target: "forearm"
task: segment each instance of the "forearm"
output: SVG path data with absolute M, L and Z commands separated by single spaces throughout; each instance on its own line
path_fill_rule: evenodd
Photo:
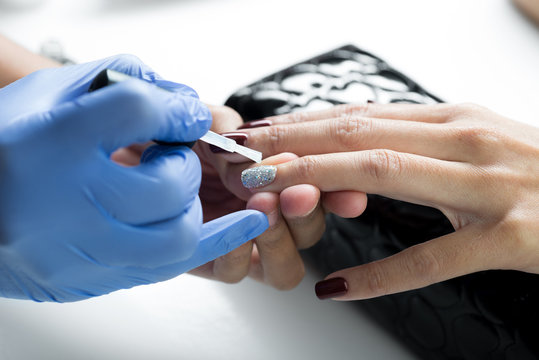
M 31 52 L 0 35 L 0 88 L 5 86 L 12 82 L 33 72 L 40 69 L 60 66 L 60 64 L 54 61 Z
M 538 25 L 539 25 L 539 0 L 513 0 L 514 3 L 531 19 Z

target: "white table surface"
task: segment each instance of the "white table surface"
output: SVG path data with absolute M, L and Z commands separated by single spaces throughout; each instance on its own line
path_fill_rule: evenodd
M 347 43 L 353 43 L 377 54 L 441 97 L 452 102 L 474 101 L 517 120 L 539 125 L 539 31 L 524 19 L 508 0 L 405 0 L 328 0 L 44 0 L 38 5 L 17 8 L 0 6 L 0 32 L 35 51 L 45 40 L 58 39 L 76 61 L 83 62 L 119 53 L 135 53 L 165 77 L 193 86 L 206 102 L 220 104 L 237 88 L 290 64 Z M 141 287 L 74 304 L 46 304 L 0 299 L 0 360 L 132 359 L 415 359 L 413 355 L 371 321 L 351 303 L 321 302 L 314 297 L 313 286 L 320 277 L 309 271 L 303 282 L 293 291 L 279 292 L 248 279 L 236 285 L 226 285 L 184 275 L 164 283 Z

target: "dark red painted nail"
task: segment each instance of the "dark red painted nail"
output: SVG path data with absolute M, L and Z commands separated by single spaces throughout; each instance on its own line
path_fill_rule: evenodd
M 344 278 L 337 277 L 339 278 L 334 278 L 318 282 L 315 286 L 315 290 L 317 297 L 321 300 L 338 297 L 343 295 L 347 293 L 348 289 L 348 284 Z
M 368 102 L 367 103 L 371 104 L 375 103 L 375 101 L 370 99 L 366 101 Z
M 226 133 L 220 134 L 223 136 L 233 140 L 239 145 L 244 145 L 248 137 L 248 135 L 244 133 L 238 132 L 228 132 L 230 133 Z M 214 153 L 220 153 L 227 152 L 226 150 L 210 144 L 210 150 Z
M 245 123 L 237 129 L 247 129 L 256 128 L 260 127 L 271 126 L 272 124 L 271 120 L 255 120 L 257 121 L 253 121 Z

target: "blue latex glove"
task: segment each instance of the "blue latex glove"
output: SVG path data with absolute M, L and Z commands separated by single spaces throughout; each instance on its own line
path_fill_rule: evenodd
M 201 179 L 201 168 L 196 154 L 187 148 L 152 147 L 144 154 L 140 166 L 127 168 L 112 162 L 109 155 L 118 148 L 155 139 L 166 141 L 194 141 L 206 133 L 211 123 L 210 111 L 198 100 L 196 93 L 188 87 L 164 81 L 137 59 L 130 56 L 121 56 L 87 64 L 38 71 L 0 90 L 0 296 L 45 301 L 75 301 L 138 285 L 166 280 L 221 256 L 267 229 L 267 220 L 264 214 L 254 211 L 237 212 L 203 225 L 198 191 Z M 113 85 L 92 93 L 87 93 L 90 82 L 105 67 L 138 77 L 175 92 L 170 93 L 136 79 Z

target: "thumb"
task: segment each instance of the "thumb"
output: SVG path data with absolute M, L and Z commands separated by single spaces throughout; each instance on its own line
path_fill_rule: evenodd
M 266 215 L 261 212 L 253 210 L 243 210 L 218 218 L 203 225 L 201 236 L 201 240 L 193 256 L 184 262 L 184 272 L 192 269 L 209 262 L 235 249 L 250 240 L 262 234 L 268 227 L 268 221 Z
M 144 279 L 145 283 L 151 283 L 166 280 L 191 270 L 207 263 L 233 250 L 249 240 L 258 236 L 268 228 L 268 221 L 266 216 L 261 212 L 253 210 L 245 210 L 230 214 L 214 220 L 203 225 L 201 233 L 201 239 L 195 251 L 191 257 L 183 261 L 149 270 L 145 268 L 129 268 L 128 273 L 132 279 L 135 275 L 139 278 Z

